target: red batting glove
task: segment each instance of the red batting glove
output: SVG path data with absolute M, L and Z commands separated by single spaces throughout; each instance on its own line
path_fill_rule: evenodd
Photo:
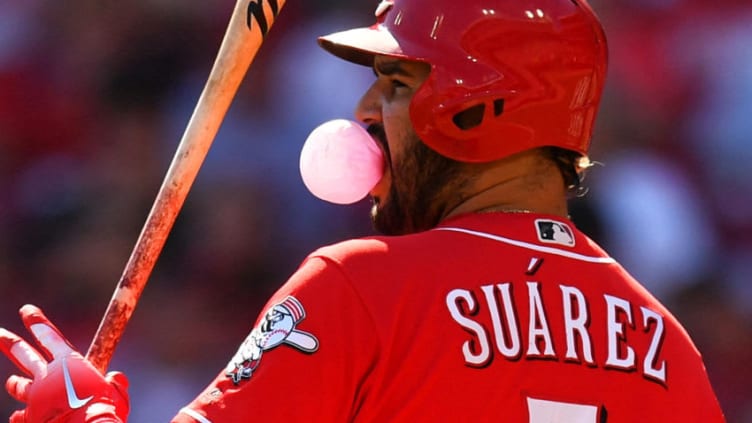
M 7 379 L 6 389 L 14 399 L 27 404 L 25 409 L 15 411 L 10 417 L 10 423 L 121 423 L 126 421 L 129 410 L 127 390 L 128 382 L 124 374 L 117 372 L 111 372 L 104 376 L 71 345 L 38 307 L 27 305 L 20 309 L 20 315 L 24 324 L 39 346 L 39 351 L 14 333 L 0 327 L 0 350 L 23 372 L 32 378 L 13 375 Z

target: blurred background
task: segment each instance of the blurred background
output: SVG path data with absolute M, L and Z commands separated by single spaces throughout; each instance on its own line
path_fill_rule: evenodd
M 86 351 L 138 235 L 213 62 L 235 1 L 191 2 L 168 0 L 135 0 L 124 2 L 73 0 L 62 2 L 0 0 L 0 325 L 23 334 L 16 310 L 28 301 L 42 307 L 79 349 Z M 572 218 L 661 299 L 682 320 L 706 359 L 709 374 L 730 422 L 752 422 L 752 141 L 752 4 L 747 0 L 592 0 L 604 23 L 610 41 L 610 72 L 591 157 L 604 165 L 592 169 L 586 182 L 591 192 L 572 203 Z M 289 0 L 245 80 L 193 188 L 110 367 L 126 371 L 131 381 L 132 421 L 167 421 L 223 368 L 251 328 L 264 302 L 314 248 L 343 239 L 371 234 L 367 201 L 347 207 L 324 204 L 308 193 L 298 175 L 298 154 L 309 131 L 329 118 L 352 117 L 353 106 L 372 78 L 372 71 L 333 59 L 316 46 L 315 36 L 372 22 L 376 0 Z M 20 405 L 1 393 L 0 416 L 7 416 Z M 0 356 L 0 380 L 14 371 L 9 362 Z

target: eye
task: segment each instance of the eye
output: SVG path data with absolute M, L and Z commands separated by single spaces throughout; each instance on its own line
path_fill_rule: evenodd
M 395 88 L 400 88 L 407 87 L 407 84 L 406 84 L 401 81 L 397 79 L 391 79 L 391 85 Z

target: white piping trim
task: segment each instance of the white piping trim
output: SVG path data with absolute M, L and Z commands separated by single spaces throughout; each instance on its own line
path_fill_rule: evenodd
M 191 417 L 201 423 L 212 423 L 212 422 L 194 410 L 191 409 L 187 407 L 185 407 L 180 410 L 180 413 L 183 413 Z
M 461 228 L 451 227 L 440 227 L 433 230 L 441 230 L 459 232 L 468 234 L 501 242 L 520 247 L 542 252 L 561 256 L 574 259 L 592 263 L 607 264 L 611 264 L 617 262 L 612 257 L 600 257 L 588 256 L 556 248 L 548 247 L 511 239 L 490 234 Z

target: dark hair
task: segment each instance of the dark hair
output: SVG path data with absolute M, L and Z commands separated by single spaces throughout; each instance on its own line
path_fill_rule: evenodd
M 574 151 L 552 146 L 541 147 L 543 155 L 557 165 L 563 177 L 565 186 L 569 192 L 578 197 L 585 195 L 588 189 L 582 185 L 585 172 L 592 164 L 588 158 Z

